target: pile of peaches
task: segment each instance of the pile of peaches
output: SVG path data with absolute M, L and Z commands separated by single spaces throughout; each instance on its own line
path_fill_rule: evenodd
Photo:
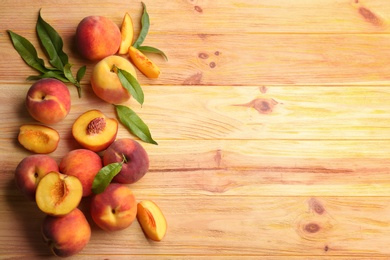
M 137 202 L 133 193 L 127 184 L 135 183 L 145 175 L 149 168 L 149 157 L 142 145 L 130 138 L 117 139 L 118 121 L 113 118 L 108 118 L 98 109 L 86 111 L 75 120 L 72 127 L 72 136 L 80 144 L 80 148 L 70 151 L 57 163 L 49 154 L 56 150 L 61 137 L 52 125 L 61 121 L 69 114 L 71 107 L 70 92 L 65 84 L 55 78 L 45 78 L 35 82 L 27 92 L 25 103 L 28 113 L 41 124 L 26 124 L 21 126 L 18 137 L 19 143 L 32 153 L 19 163 L 15 171 L 15 179 L 18 189 L 37 204 L 38 208 L 46 214 L 42 226 L 42 235 L 55 255 L 65 257 L 79 253 L 89 242 L 91 235 L 91 228 L 83 212 L 78 208 L 82 198 L 91 197 L 90 214 L 97 226 L 106 231 L 122 230 L 128 227 L 137 219 L 147 237 L 158 242 L 164 237 L 167 227 L 166 219 L 158 206 L 151 200 Z M 133 25 L 127 12 L 120 28 L 108 18 L 97 16 L 90 16 L 83 19 L 79 24 L 76 31 L 76 44 L 81 55 L 90 61 L 97 61 L 92 73 L 91 83 L 94 93 L 106 102 L 117 104 L 127 101 L 130 97 L 129 93 L 121 84 L 116 73 L 111 72 L 111 68 L 115 65 L 129 72 L 136 78 L 135 69 L 129 60 L 118 55 L 128 52 L 135 66 L 151 77 L 158 77 L 159 69 L 150 63 L 131 46 L 133 35 Z M 120 170 L 101 193 L 94 193 L 92 187 L 96 176 L 105 166 L 121 164 Z

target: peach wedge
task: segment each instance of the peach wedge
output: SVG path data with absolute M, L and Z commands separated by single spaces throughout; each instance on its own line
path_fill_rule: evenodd
M 78 117 L 75 121 L 72 127 L 72 135 L 81 146 L 95 152 L 99 152 L 107 148 L 115 139 L 117 134 L 118 128 L 118 121 L 113 118 L 107 118 L 101 111 L 97 110 L 89 110 Z
M 124 54 L 128 53 L 129 48 L 131 45 L 133 41 L 134 34 L 133 23 L 131 18 L 129 14 L 127 13 L 126 13 L 123 19 L 121 27 L 121 36 L 122 38 L 119 50 L 118 49 L 118 54 Z
M 38 184 L 36 191 L 35 197 L 38 208 L 45 213 L 49 215 L 60 216 L 66 215 L 76 208 L 79 204 L 82 198 L 83 192 L 82 184 L 77 177 L 65 175 L 54 171 L 47 174 L 42 178 Z
M 50 127 L 42 125 L 26 124 L 21 126 L 18 136 L 18 140 L 21 145 L 28 150 L 35 153 L 42 154 L 47 154 L 53 152 L 57 149 L 60 138 L 59 133 L 54 129 Z
M 153 201 L 149 200 L 144 200 L 137 204 L 137 219 L 140 224 L 142 229 L 146 235 L 146 236 L 155 241 L 161 241 L 166 233 L 167 227 L 167 223 L 165 218 L 161 210 Z
M 160 74 L 160 68 L 144 54 L 139 50 L 132 46 L 130 46 L 129 51 L 128 53 L 131 60 L 134 64 L 143 74 L 149 78 L 158 78 Z

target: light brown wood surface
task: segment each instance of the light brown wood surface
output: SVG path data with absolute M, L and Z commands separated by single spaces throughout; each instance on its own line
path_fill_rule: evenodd
M 145 1 L 151 20 L 150 32 L 145 43 L 164 50 L 169 58 L 167 62 L 155 55 L 149 56 L 161 67 L 162 75 L 158 80 L 149 80 L 139 73 L 139 80 L 145 93 L 145 102 L 142 108 L 133 100 L 128 103 L 148 125 L 158 146 L 142 143 L 150 156 L 150 170 L 140 182 L 130 185 L 138 200 L 151 199 L 157 202 L 165 213 L 169 225 L 166 237 L 160 242 L 147 241 L 137 222 L 124 231 L 109 233 L 100 230 L 91 222 L 93 231 L 90 243 L 75 259 L 322 259 L 390 259 L 390 64 L 390 0 L 283 0 Z M 40 236 L 40 226 L 44 215 L 15 188 L 13 176 L 16 165 L 29 153 L 18 144 L 16 137 L 20 124 L 34 122 L 24 107 L 24 98 L 31 83 L 24 80 L 34 72 L 21 59 L 12 46 L 6 30 L 10 29 L 24 36 L 36 45 L 35 25 L 38 12 L 42 7 L 42 15 L 63 37 L 66 51 L 75 67 L 87 64 L 88 68 L 83 83 L 83 97 L 79 100 L 74 86 L 69 86 L 72 97 L 72 111 L 63 122 L 55 125 L 61 136 L 59 147 L 52 155 L 58 162 L 69 150 L 79 148 L 70 133 L 70 127 L 79 114 L 95 107 L 111 117 L 115 116 L 113 107 L 97 98 L 90 88 L 89 80 L 94 63 L 83 60 L 75 51 L 73 39 L 78 22 L 87 15 L 105 15 L 120 25 L 125 11 L 131 14 L 138 33 L 142 4 L 137 1 L 26 1 L 2 0 L 0 4 L 0 116 L 1 120 L 0 189 L 0 259 L 50 259 L 51 255 Z M 121 125 L 117 137 L 134 137 Z M 79 207 L 87 212 L 87 206 L 83 204 Z

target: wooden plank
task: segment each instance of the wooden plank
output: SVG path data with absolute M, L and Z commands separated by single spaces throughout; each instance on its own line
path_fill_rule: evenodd
M 140 83 L 144 85 L 237 85 L 241 86 L 256 85 L 271 85 L 276 84 L 293 85 L 308 84 L 312 85 L 323 84 L 389 84 L 390 69 L 387 65 L 387 58 L 390 54 L 390 49 L 388 45 L 390 35 L 385 34 L 256 34 L 178 34 L 168 34 L 148 37 L 144 44 L 155 46 L 165 51 L 170 61 L 164 61 L 162 57 L 150 56 L 162 70 L 160 78 L 156 80 L 151 80 L 138 73 Z M 4 82 L 24 82 L 27 76 L 36 73 L 25 64 L 14 49 L 8 36 L 0 37 L 0 57 L 10 62 L 0 64 L 0 70 L 8 72 L 2 74 L 0 79 Z M 73 43 L 73 30 L 71 26 L 63 34 L 65 45 L 71 61 L 77 69 L 82 65 L 88 65 L 88 70 L 83 82 L 89 83 L 90 75 L 94 64 L 81 59 L 76 52 L 69 50 Z M 24 37 L 34 39 L 32 35 Z
M 390 196 L 390 179 L 388 175 L 390 164 L 388 157 L 390 150 L 390 140 L 370 141 L 328 141 L 306 140 L 300 141 L 278 140 L 274 141 L 210 140 L 163 140 L 158 146 L 144 145 L 150 157 L 150 169 L 148 173 L 143 179 L 132 186 L 140 195 L 165 196 L 181 196 L 185 194 L 199 195 L 226 196 L 337 196 L 374 197 Z M 16 195 L 20 193 L 14 185 L 13 174 L 18 163 L 29 153 L 18 147 L 11 147 L 10 141 L 0 141 L 4 150 L 0 151 L 0 155 L 3 159 L 0 164 L 5 174 L 0 176 L 0 196 L 8 193 Z M 61 145 L 55 153 L 50 155 L 59 162 L 71 148 Z
M 233 256 L 278 256 L 313 257 L 317 256 L 328 257 L 334 256 L 385 257 L 390 253 L 387 241 L 389 231 L 390 211 L 389 198 L 319 197 L 262 197 L 240 196 L 233 197 L 187 196 L 177 197 L 158 197 L 154 198 L 164 211 L 169 224 L 168 232 L 163 242 L 145 242 L 145 238 L 137 222 L 124 231 L 109 233 L 98 230 L 92 223 L 93 234 L 91 242 L 80 255 L 89 256 L 114 254 L 118 256 L 144 255 L 149 256 L 167 255 L 183 256 L 203 256 L 212 255 L 222 257 L 226 255 Z M 13 196 L 0 196 L 1 204 L 6 205 L 12 214 L 8 214 L 0 219 L 0 229 L 13 237 L 1 237 L 0 250 L 3 254 L 15 254 L 16 248 L 19 255 L 31 254 L 33 256 L 50 254 L 44 243 L 39 239 L 40 225 L 43 215 L 35 209 L 35 205 Z M 141 200 L 147 197 L 137 196 Z M 12 200 L 12 206 L 6 201 Z M 18 241 L 17 248 L 14 241 Z
M 245 87 L 233 86 L 207 86 L 203 87 L 193 86 L 144 86 L 145 102 L 142 107 L 132 99 L 127 103 L 148 125 L 155 140 L 180 140 L 184 139 L 195 140 L 263 140 L 274 139 L 291 140 L 295 139 L 304 140 L 322 139 L 329 140 L 379 140 L 388 139 L 390 135 L 390 119 L 388 115 L 388 105 L 390 101 L 390 88 L 386 86 L 316 86 L 249 86 Z M 24 123 L 35 122 L 28 114 L 23 104 L 25 96 L 30 85 L 24 84 L 3 84 L 0 94 L 0 115 L 6 124 L 2 133 L 4 138 L 14 139 L 20 125 Z M 83 97 L 78 99 L 75 87 L 70 85 L 73 106 L 71 112 L 65 120 L 55 126 L 69 147 L 75 147 L 75 143 L 71 141 L 69 130 L 77 117 L 86 110 L 98 108 L 111 117 L 116 117 L 113 106 L 98 99 L 92 91 L 89 85 L 84 85 Z M 127 130 L 121 126 L 119 130 L 119 136 L 131 136 Z
M 314 1 L 298 0 L 294 1 L 284 0 L 275 0 L 271 2 L 266 0 L 214 1 L 171 1 L 160 1 L 145 1 L 152 21 L 151 33 L 161 34 L 182 32 L 191 34 L 195 32 L 209 34 L 217 33 L 221 34 L 262 32 L 269 33 L 289 33 L 293 32 L 304 33 L 389 33 L 388 23 L 390 8 L 389 2 L 384 0 L 320 0 Z M 41 8 L 46 17 L 58 24 L 59 31 L 69 25 L 76 26 L 81 19 L 88 15 L 101 15 L 108 16 L 119 25 L 125 11 L 129 12 L 135 21 L 135 28 L 139 29 L 139 22 L 142 5 L 136 1 L 132 3 L 121 1 L 102 2 L 97 5 L 93 0 L 83 1 L 83 8 L 79 8 L 80 4 L 74 0 L 53 3 L 32 2 L 27 5 L 10 0 L 2 1 L 2 25 L 8 25 L 25 30 L 34 24 L 37 11 Z M 58 10 L 65 14 L 72 14 L 66 16 L 67 23 L 63 23 L 58 16 Z M 23 20 L 18 19 L 23 16 Z M 19 23 L 14 23 L 15 19 Z

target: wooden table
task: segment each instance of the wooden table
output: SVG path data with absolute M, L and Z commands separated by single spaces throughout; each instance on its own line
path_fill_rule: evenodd
M 130 185 L 138 200 L 153 199 L 165 213 L 169 227 L 166 237 L 160 242 L 147 241 L 137 222 L 124 231 L 109 233 L 100 230 L 92 223 L 92 237 L 90 243 L 75 259 L 260 259 L 387 259 L 390 255 L 390 64 L 390 2 L 386 0 L 225 0 L 145 1 L 151 20 L 150 32 L 144 43 L 164 50 L 169 58 L 167 62 L 155 55 L 149 56 L 161 67 L 162 75 L 158 80 L 149 80 L 139 72 L 138 77 L 145 93 L 145 102 L 142 108 L 133 99 L 128 103 L 148 125 L 158 146 L 140 142 L 150 155 L 150 172 L 136 184 Z M 120 25 L 125 11 L 130 13 L 135 23 L 135 31 L 139 33 L 142 4 L 137 1 L 23 1 L 5 0 L 0 2 L 0 116 L 1 120 L 0 193 L 0 259 L 48 259 L 51 254 L 40 238 L 40 226 L 44 215 L 15 188 L 13 176 L 16 165 L 29 153 L 19 145 L 16 138 L 20 124 L 35 122 L 24 108 L 25 93 L 32 84 L 24 79 L 34 73 L 21 59 L 11 44 L 7 29 L 23 35 L 36 45 L 35 25 L 39 9 L 42 8 L 42 15 L 63 37 L 66 51 L 75 67 L 87 65 L 87 73 L 83 81 L 83 97 L 79 99 L 75 88 L 69 85 L 72 97 L 72 109 L 67 118 L 54 126 L 61 136 L 59 147 L 52 155 L 58 162 L 69 150 L 79 148 L 70 133 L 70 127 L 80 113 L 96 107 L 108 115 L 115 117 L 114 108 L 96 97 L 89 86 L 93 63 L 83 60 L 74 49 L 73 37 L 79 20 L 89 15 L 104 15 Z M 118 137 L 136 138 L 120 125 Z

